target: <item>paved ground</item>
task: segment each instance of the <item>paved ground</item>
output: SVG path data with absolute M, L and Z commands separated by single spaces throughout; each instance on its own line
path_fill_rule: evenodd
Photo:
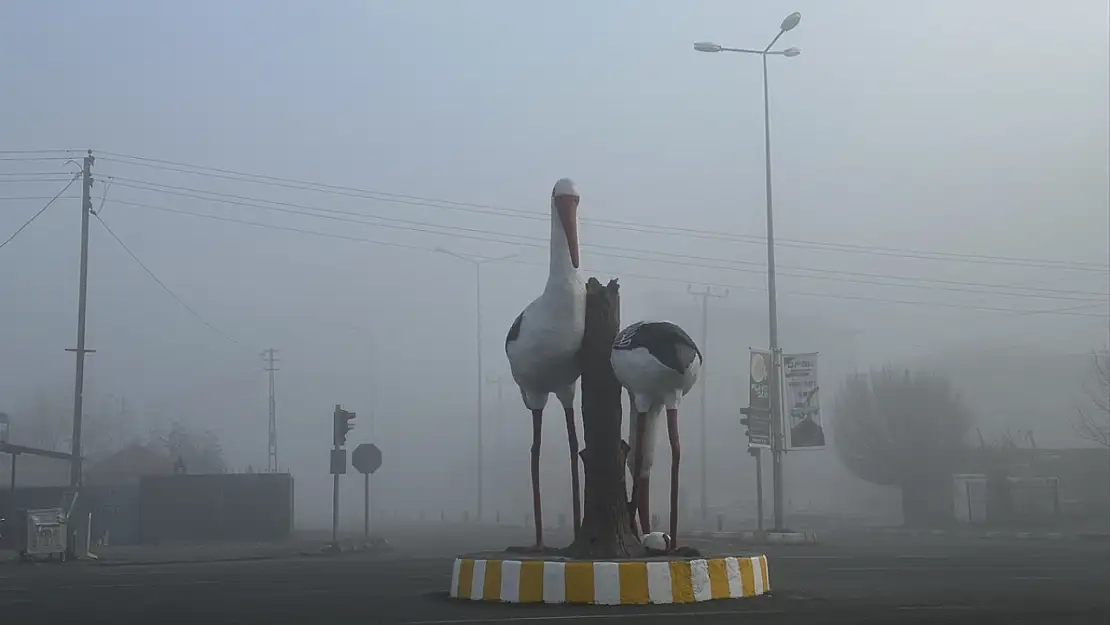
M 511 606 L 455 602 L 446 599 L 453 554 L 524 541 L 527 532 L 454 530 L 392 532 L 393 551 L 326 558 L 291 557 L 256 561 L 154 565 L 135 560 L 127 566 L 102 566 L 91 564 L 0 564 L 0 614 L 6 622 L 148 623 L 169 621 L 216 623 L 398 624 L 505 623 L 522 618 L 541 623 L 569 622 L 587 616 L 602 623 L 717 624 L 740 622 L 817 624 L 834 623 L 1105 623 L 1110 621 L 1110 544 L 1103 542 L 1054 542 L 955 540 L 950 538 L 893 536 L 843 540 L 819 546 L 769 548 L 774 597 L 682 607 L 606 608 L 559 606 Z M 744 551 L 722 540 L 700 542 L 703 549 Z

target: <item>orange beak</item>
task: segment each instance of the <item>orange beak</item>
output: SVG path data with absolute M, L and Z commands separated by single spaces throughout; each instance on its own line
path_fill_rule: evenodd
M 579 248 L 577 222 L 577 208 L 580 200 L 577 196 L 561 195 L 554 199 L 560 221 L 565 234 L 572 264 L 575 269 L 579 269 Z

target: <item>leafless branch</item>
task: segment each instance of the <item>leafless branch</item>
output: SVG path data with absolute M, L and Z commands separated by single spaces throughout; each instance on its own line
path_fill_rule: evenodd
M 1077 409 L 1077 415 L 1073 425 L 1076 434 L 1082 438 L 1110 448 L 1110 350 L 1092 353 L 1094 376 L 1094 383 L 1086 385 L 1085 392 L 1088 399 L 1088 406 Z

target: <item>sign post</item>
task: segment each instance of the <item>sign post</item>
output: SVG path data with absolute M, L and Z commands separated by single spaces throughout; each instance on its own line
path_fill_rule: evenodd
M 382 452 L 377 446 L 371 443 L 359 444 L 352 453 L 352 466 L 364 475 L 364 536 L 368 538 L 370 534 L 370 477 L 382 466 Z

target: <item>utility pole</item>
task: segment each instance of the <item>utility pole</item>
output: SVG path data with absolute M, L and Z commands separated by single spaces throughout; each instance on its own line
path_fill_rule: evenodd
M 77 341 L 76 349 L 66 349 L 76 353 L 76 365 L 74 391 L 74 403 L 72 428 L 70 486 L 76 490 L 82 482 L 82 455 L 81 444 L 83 401 L 84 371 L 85 354 L 96 352 L 85 348 L 86 304 L 88 265 L 89 220 L 92 208 L 91 189 L 93 182 L 91 171 L 95 159 L 90 149 L 83 160 L 82 173 L 81 232 L 79 290 L 78 303 Z
M 486 384 L 496 385 L 496 400 L 494 450 L 495 458 L 501 458 L 501 452 L 503 448 L 503 440 L 502 435 L 504 422 L 503 401 L 503 391 L 505 382 L 512 378 L 502 375 L 490 375 L 486 377 Z M 500 507 L 504 502 L 501 497 L 497 497 L 499 503 L 495 502 L 495 512 L 499 517 L 500 513 Z M 499 464 L 495 461 L 495 481 L 498 481 L 498 476 L 500 475 Z
M 707 379 L 705 373 L 705 365 L 703 359 L 702 381 L 700 388 L 700 474 L 701 518 L 703 527 L 708 524 L 707 465 L 707 425 L 706 394 Z M 688 294 L 701 298 L 702 320 L 702 331 L 700 344 L 703 355 L 708 348 L 708 301 L 710 297 L 721 299 L 728 297 L 729 293 L 727 289 L 722 292 L 714 292 L 711 286 L 707 286 L 700 290 L 694 290 L 692 286 L 688 285 Z
M 515 253 L 500 257 L 490 257 L 474 256 L 456 253 L 438 246 L 435 251 L 442 253 L 467 262 L 473 265 L 475 269 L 476 343 L 476 380 L 477 391 L 476 396 L 477 440 L 477 522 L 481 523 L 483 516 L 483 419 L 482 415 L 483 399 L 482 346 L 481 267 L 487 263 L 505 260 L 515 257 Z
M 118 428 L 119 440 L 119 450 L 122 451 L 126 444 L 126 435 L 127 417 L 126 398 L 121 395 L 120 400 L 120 416 Z
M 267 472 L 274 473 L 278 472 L 277 445 L 276 408 L 275 391 L 275 373 L 278 369 L 274 366 L 277 361 L 275 355 L 278 350 L 272 348 L 262 351 L 262 355 L 266 362 L 266 370 L 268 374 L 269 387 L 268 418 L 268 449 Z

